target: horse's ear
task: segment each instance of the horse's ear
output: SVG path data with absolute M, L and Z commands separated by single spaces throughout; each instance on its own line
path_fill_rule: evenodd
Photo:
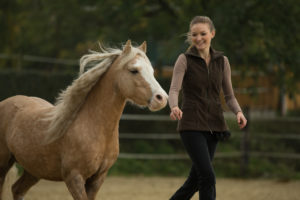
M 145 40 L 138 48 L 144 52 L 145 54 L 147 50 L 147 44 Z
M 131 44 L 131 40 L 128 40 L 125 45 L 123 49 L 123 54 L 127 54 L 131 52 L 131 47 L 132 49 Z

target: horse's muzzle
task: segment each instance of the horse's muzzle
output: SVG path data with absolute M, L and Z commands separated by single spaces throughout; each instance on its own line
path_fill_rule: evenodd
M 154 94 L 148 106 L 151 111 L 157 111 L 165 107 L 167 103 L 168 97 L 168 95 L 164 92 L 166 91 L 161 91 L 154 93 Z

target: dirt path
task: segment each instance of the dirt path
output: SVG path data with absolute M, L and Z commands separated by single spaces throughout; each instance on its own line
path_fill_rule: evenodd
M 104 183 L 98 195 L 97 200 L 167 200 L 171 195 L 183 182 L 185 178 L 171 177 L 173 178 L 159 177 L 108 177 Z M 300 181 L 285 182 L 281 182 L 270 180 L 247 180 L 225 179 L 217 179 L 217 200 L 300 200 Z M 65 185 L 59 182 L 55 182 L 41 181 L 28 192 L 26 200 L 73 200 L 69 194 Z M 197 200 L 199 195 L 195 195 L 192 200 Z

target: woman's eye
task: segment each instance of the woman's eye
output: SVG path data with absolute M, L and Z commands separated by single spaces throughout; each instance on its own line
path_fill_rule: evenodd
M 139 70 L 133 69 L 129 71 L 133 74 L 137 74 L 139 72 L 137 71 Z

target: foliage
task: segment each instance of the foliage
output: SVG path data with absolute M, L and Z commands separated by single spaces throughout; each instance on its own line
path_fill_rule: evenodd
M 251 68 L 256 71 L 262 71 L 270 73 L 275 77 L 274 84 L 283 87 L 292 95 L 300 91 L 295 82 L 300 79 L 299 66 L 299 35 L 300 7 L 297 0 L 267 0 L 263 1 L 255 0 L 242 1 L 238 0 L 225 1 L 221 0 L 199 0 L 195 1 L 165 0 L 148 1 L 144 0 L 114 1 L 106 1 L 102 0 L 94 1 L 89 0 L 85 1 L 67 0 L 63 1 L 39 0 L 30 1 L 18 0 L 2 0 L 0 14 L 0 24 L 1 28 L 0 37 L 1 46 L 0 53 L 24 55 L 33 55 L 60 58 L 78 58 L 89 49 L 97 49 L 97 41 L 110 45 L 118 45 L 130 38 L 139 43 L 147 39 L 149 56 L 157 68 L 165 64 L 172 66 L 178 54 L 184 51 L 187 46 L 184 42 L 191 18 L 196 15 L 206 15 L 211 17 L 217 29 L 217 34 L 213 45 L 226 53 L 235 67 L 245 72 Z M 21 63 L 17 60 L 0 60 L 0 67 L 20 67 Z M 24 63 L 25 66 L 32 63 Z M 42 67 L 44 65 L 36 63 Z

